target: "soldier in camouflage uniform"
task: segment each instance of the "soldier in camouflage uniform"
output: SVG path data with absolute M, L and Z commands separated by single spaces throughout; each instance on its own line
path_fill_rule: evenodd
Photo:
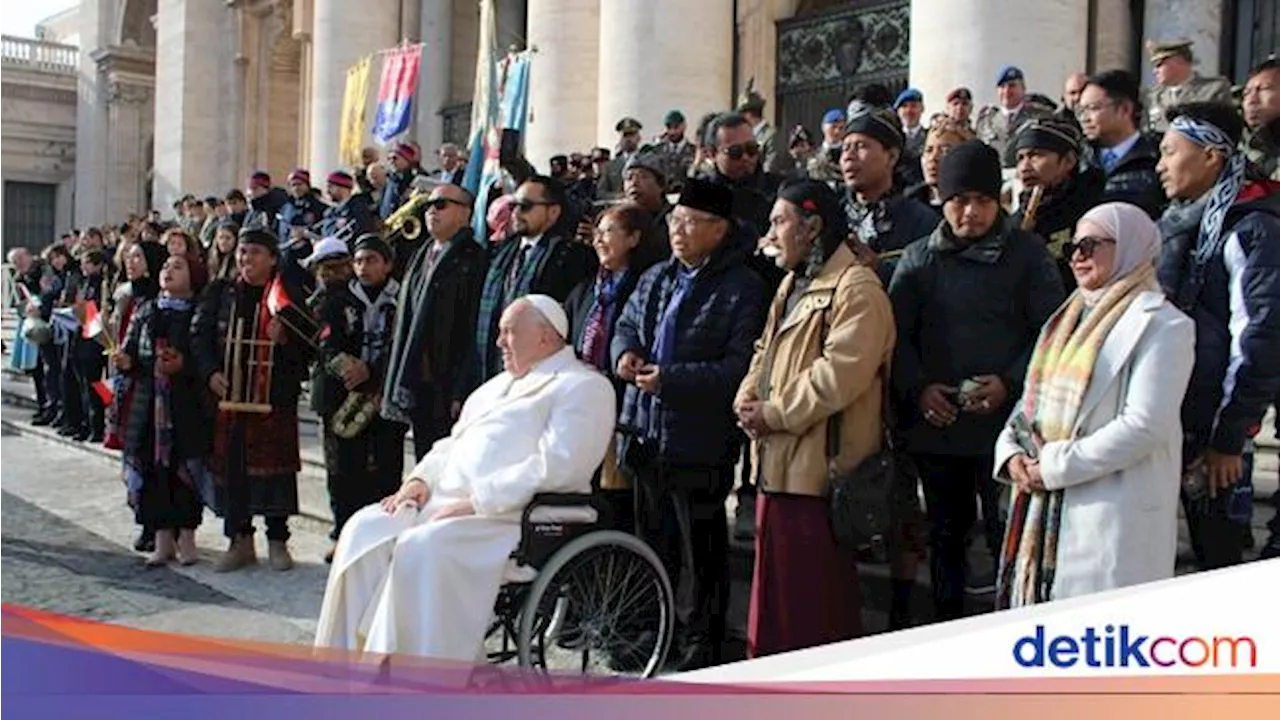
M 979 113 L 975 125 L 975 132 L 980 140 L 997 150 L 1002 159 L 1003 168 L 1013 168 L 1016 164 L 1016 157 L 1008 151 L 1010 139 L 1014 136 L 1018 127 L 1032 118 L 1045 117 L 1052 114 L 1052 110 L 1027 101 L 1024 74 L 1019 68 L 1006 64 L 997 75 L 999 106 L 985 106 Z
M 1273 57 L 1262 63 L 1250 73 L 1243 92 L 1243 114 L 1247 129 L 1243 145 L 1246 157 L 1272 180 L 1280 180 L 1280 62 Z
M 794 167 L 794 162 L 789 153 L 784 151 L 778 147 L 777 134 L 775 128 L 764 119 L 765 100 L 761 95 L 753 90 L 753 81 L 749 81 L 747 88 L 739 99 L 736 111 L 745 117 L 751 125 L 756 141 L 760 147 L 760 156 L 761 170 L 781 176 L 787 176 Z
M 1157 85 L 1149 90 L 1147 105 L 1147 130 L 1159 133 L 1165 132 L 1168 126 L 1166 111 L 1173 106 L 1194 102 L 1231 102 L 1231 85 L 1227 79 L 1219 77 L 1206 78 L 1198 75 L 1193 68 L 1192 42 L 1187 39 L 1163 42 L 1148 42 L 1147 46 Z
M 641 149 L 655 152 L 668 183 L 667 190 L 672 193 L 678 193 L 683 186 L 684 180 L 688 175 L 695 158 L 696 150 L 694 143 L 686 135 L 686 117 L 678 110 L 671 110 L 664 117 L 664 133 L 655 138 L 653 143 Z

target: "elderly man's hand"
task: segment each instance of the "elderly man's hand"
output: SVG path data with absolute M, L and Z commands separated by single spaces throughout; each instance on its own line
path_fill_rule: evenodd
M 438 521 L 452 518 L 472 516 L 476 515 L 476 509 L 471 499 L 463 499 L 446 504 L 432 515 L 429 521 Z
M 636 374 L 635 379 L 636 386 L 643 391 L 655 395 L 659 393 L 661 386 L 661 370 L 659 366 L 650 364 L 640 369 Z
M 420 508 L 428 502 L 430 494 L 429 488 L 426 482 L 419 478 L 408 478 L 396 493 L 385 498 L 381 502 L 382 509 L 389 513 L 394 513 L 402 506 L 406 504 L 412 504 Z

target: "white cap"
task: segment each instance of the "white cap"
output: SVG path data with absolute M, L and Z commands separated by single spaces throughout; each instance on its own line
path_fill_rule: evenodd
M 552 298 L 546 295 L 532 294 L 523 296 L 555 330 L 562 339 L 566 339 L 568 335 L 568 318 L 561 305 Z
M 338 258 L 351 256 L 348 246 L 345 241 L 335 237 L 325 237 L 314 245 L 312 254 L 303 260 L 302 264 L 306 267 L 311 268 L 317 263 Z

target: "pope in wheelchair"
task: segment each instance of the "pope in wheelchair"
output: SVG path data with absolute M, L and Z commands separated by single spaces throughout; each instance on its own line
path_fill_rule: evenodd
M 521 540 L 521 514 L 538 493 L 590 493 L 592 475 L 603 459 L 612 436 L 616 415 L 614 388 L 604 376 L 578 361 L 565 341 L 569 327 L 564 312 L 552 298 L 533 294 L 511 304 L 500 318 L 498 342 L 506 369 L 469 396 L 449 437 L 439 440 L 412 470 L 397 493 L 356 513 L 345 527 L 338 542 L 320 614 L 315 645 L 382 654 L 401 653 L 467 662 L 480 659 L 488 624 L 508 569 L 509 558 Z

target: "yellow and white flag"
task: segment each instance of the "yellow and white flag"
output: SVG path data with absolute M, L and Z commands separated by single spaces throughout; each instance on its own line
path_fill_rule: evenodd
M 354 64 L 348 71 L 343 103 L 340 142 L 340 161 L 343 165 L 350 166 L 359 165 L 366 126 L 366 111 L 370 69 L 372 56 L 366 56 Z

